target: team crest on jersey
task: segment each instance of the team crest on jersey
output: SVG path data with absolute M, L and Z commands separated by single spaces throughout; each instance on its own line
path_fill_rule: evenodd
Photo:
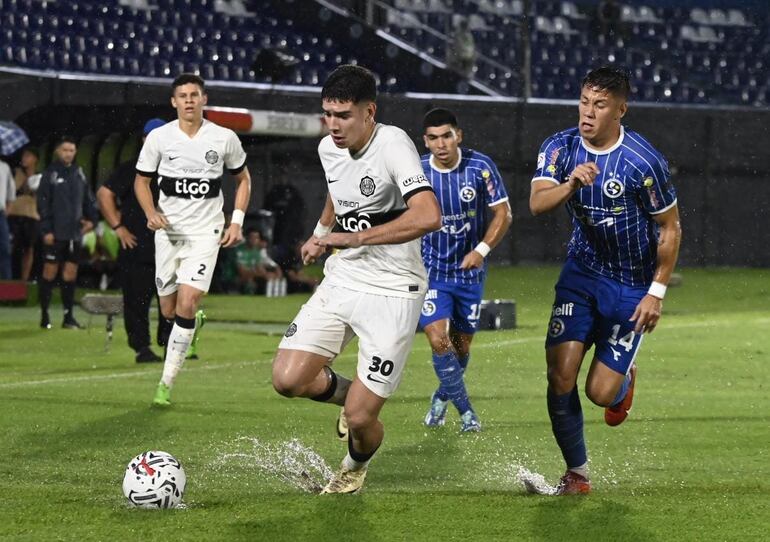
M 422 309 L 422 315 L 426 316 L 427 317 L 432 316 L 436 311 L 436 306 L 434 302 L 430 301 L 424 301 Z
M 163 287 L 164 284 L 162 279 L 160 277 L 156 277 L 155 281 L 156 287 L 157 288 L 159 289 Z
M 205 159 L 207 163 L 212 164 L 212 165 L 217 163 L 219 159 L 219 156 L 217 152 L 213 150 L 209 150 L 205 155 Z
M 465 186 L 460 189 L 459 195 L 462 201 L 466 202 L 470 202 L 474 200 L 476 196 L 476 191 L 473 187 L 469 186 Z
M 291 323 L 291 324 L 286 331 L 284 335 L 287 339 L 288 338 L 292 336 L 296 333 L 297 329 L 297 327 L 296 323 Z
M 611 177 L 604 181 L 602 188 L 603 192 L 607 197 L 612 198 L 617 198 L 621 196 L 624 192 L 624 186 L 622 182 L 615 178 Z
M 549 337 L 555 338 L 561 335 L 565 330 L 565 325 L 563 321 L 559 318 L 552 318 L 549 324 L 548 333 Z
M 369 176 L 364 176 L 360 182 L 360 190 L 362 194 L 367 197 L 371 196 L 375 191 L 376 186 L 373 179 Z

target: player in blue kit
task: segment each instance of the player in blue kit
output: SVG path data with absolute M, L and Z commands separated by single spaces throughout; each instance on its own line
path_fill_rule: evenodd
M 565 204 L 574 227 L 565 264 L 555 287 L 556 293 L 546 339 L 546 353 L 548 382 L 547 401 L 553 432 L 568 467 L 557 488 L 557 494 L 583 494 L 591 491 L 587 470 L 587 453 L 583 433 L 583 416 L 576 384 L 578 372 L 588 348 L 596 346 L 584 389 L 589 400 L 605 408 L 605 422 L 613 427 L 624 421 L 631 407 L 636 374 L 635 360 L 644 332 L 652 332 L 660 319 L 663 298 L 677 259 L 681 235 L 676 195 L 665 158 L 642 136 L 621 126 L 630 90 L 628 75 L 616 68 L 604 67 L 592 71 L 583 79 L 579 107 L 579 126 L 555 134 L 544 141 L 537 159 L 537 170 L 531 184 L 530 208 L 534 216 Z
M 422 157 L 423 169 L 434 190 L 442 211 L 442 228 L 422 238 L 422 256 L 428 275 L 429 283 L 420 318 L 420 326 L 424 329 L 432 349 L 433 365 L 440 384 L 431 399 L 431 406 L 423 422 L 428 426 L 443 426 L 448 405 L 451 401 L 461 415 L 461 432 L 479 431 L 481 426 L 469 400 L 464 381 L 464 375 L 470 356 L 470 346 L 478 325 L 486 268 L 485 258 L 504 236 L 513 220 L 506 190 L 496 166 L 490 158 L 477 151 L 461 147 L 463 134 L 453 113 L 445 109 L 433 109 L 424 116 L 424 143 L 431 152 Z M 492 221 L 487 220 L 487 206 L 492 210 Z

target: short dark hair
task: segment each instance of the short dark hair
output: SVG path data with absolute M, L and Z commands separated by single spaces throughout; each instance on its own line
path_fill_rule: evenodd
M 56 142 L 55 148 L 58 148 L 62 145 L 66 143 L 70 143 L 77 146 L 77 142 L 75 138 L 73 136 L 69 135 L 62 135 Z
M 434 108 L 425 114 L 423 121 L 423 128 L 443 126 L 448 124 L 455 128 L 459 127 L 456 115 L 447 109 L 441 108 Z
M 31 145 L 27 145 L 22 148 L 22 154 L 26 152 L 27 152 L 33 155 L 38 159 L 40 158 L 40 151 L 35 147 Z
M 624 70 L 620 68 L 612 66 L 603 66 L 589 72 L 584 78 L 582 82 L 581 88 L 588 86 L 590 88 L 602 90 L 627 100 L 631 91 L 628 73 Z
M 355 65 L 342 65 L 335 69 L 328 77 L 322 89 L 322 99 L 332 101 L 360 103 L 362 101 L 376 101 L 377 93 L 377 85 L 375 76 L 371 71 L 363 67 Z
M 199 86 L 203 94 L 206 93 L 204 80 L 199 76 L 195 74 L 191 73 L 182 73 L 173 80 L 172 85 L 172 95 L 174 94 L 177 87 L 182 86 L 186 84 L 194 84 Z

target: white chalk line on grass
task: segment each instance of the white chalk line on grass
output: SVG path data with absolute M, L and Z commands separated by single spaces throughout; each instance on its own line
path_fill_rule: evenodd
M 67 377 L 4 383 L 0 383 L 0 389 L 7 389 L 19 387 L 80 382 L 142 377 L 159 373 L 158 369 L 148 370 Z M 225 369 L 235 366 L 252 365 L 269 362 L 271 360 L 263 359 L 249 361 L 229 362 L 207 365 L 188 364 L 185 368 L 185 372 L 192 371 L 203 371 Z M 474 343 L 473 349 L 498 348 L 520 344 L 544 341 L 544 337 L 540 335 L 536 337 L 528 337 L 490 342 L 484 342 Z M 711 327 L 721 325 L 730 321 L 720 320 L 713 320 L 701 322 L 693 322 L 669 323 L 658 329 L 675 329 L 699 327 Z M 767 322 L 766 317 L 752 320 L 743 320 L 738 323 L 743 326 L 750 324 L 761 324 Z M 428 346 L 424 344 L 414 347 L 412 351 L 421 352 L 431 350 Z M 344 359 L 348 357 L 355 358 L 354 354 L 340 355 L 338 359 Z

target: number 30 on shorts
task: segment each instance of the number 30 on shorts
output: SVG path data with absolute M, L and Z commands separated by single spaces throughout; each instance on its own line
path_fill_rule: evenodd
M 368 368 L 369 371 L 374 373 L 378 373 L 378 372 L 384 376 L 388 376 L 393 372 L 394 366 L 393 361 L 389 360 L 383 360 L 377 356 L 372 356 L 372 364 Z

